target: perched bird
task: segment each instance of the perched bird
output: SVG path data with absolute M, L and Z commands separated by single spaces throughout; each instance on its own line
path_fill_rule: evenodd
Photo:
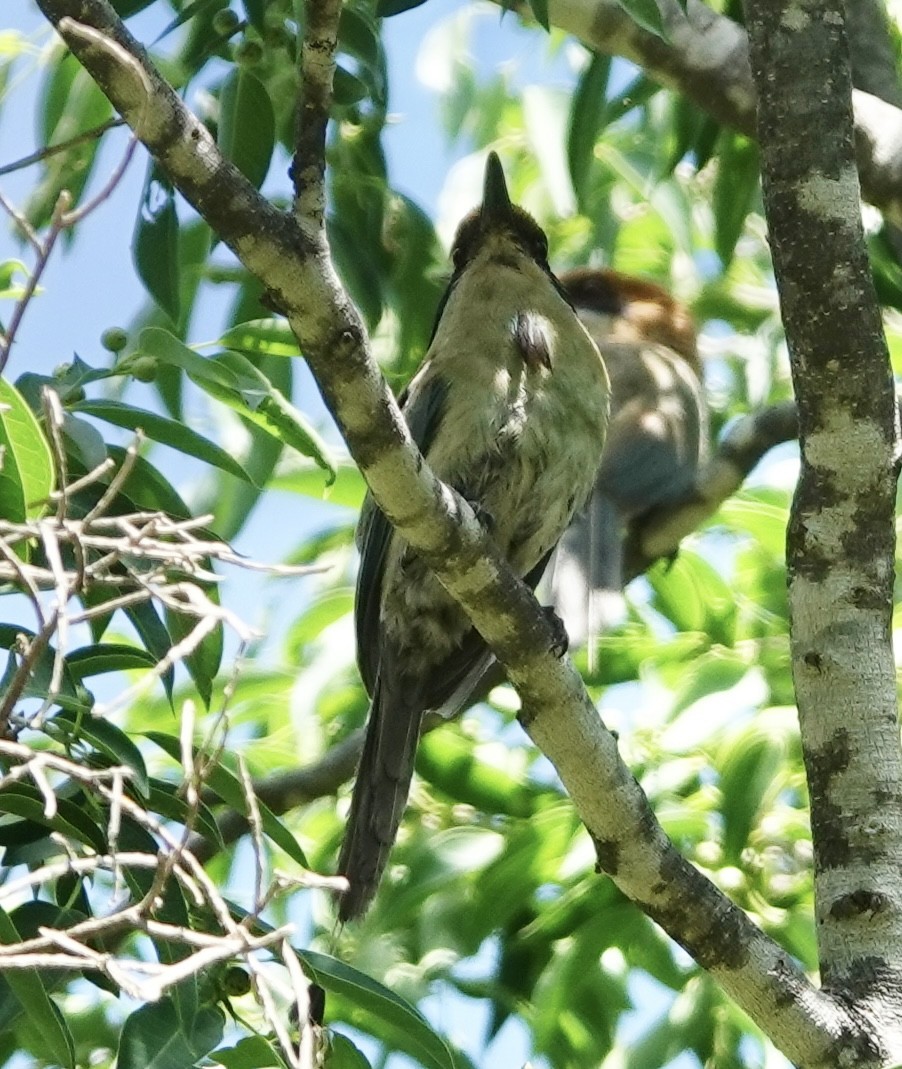
M 548 265 L 546 235 L 528 213 L 511 203 L 499 158 L 492 152 L 486 166 L 482 204 L 461 222 L 453 246 L 453 275 L 441 305 L 426 359 L 400 402 L 412 435 L 435 474 L 470 502 L 516 573 L 534 589 L 559 538 L 589 496 L 600 460 L 609 408 L 609 381 L 599 353 Z M 374 896 L 406 804 L 422 720 L 427 710 L 453 716 L 492 662 L 492 654 L 455 601 L 368 498 L 357 530 L 361 557 L 355 611 L 359 668 L 372 702 L 338 869 L 351 885 L 338 904 L 341 921 L 361 916 Z
M 559 545 L 551 576 L 552 601 L 574 645 L 582 644 L 619 621 L 623 614 L 624 548 L 629 529 L 663 506 L 677 503 L 692 495 L 697 470 L 708 439 L 707 418 L 694 325 L 687 310 L 658 285 L 609 270 L 582 268 L 562 273 L 560 281 L 605 360 L 611 383 L 611 415 L 601 464 L 588 508 L 578 514 Z

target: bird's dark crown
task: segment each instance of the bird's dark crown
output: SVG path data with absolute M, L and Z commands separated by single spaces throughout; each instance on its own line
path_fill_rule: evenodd
M 495 233 L 504 233 L 544 269 L 548 270 L 548 243 L 545 233 L 528 212 L 516 205 L 511 205 L 508 212 L 502 220 L 487 219 L 481 207 L 470 212 L 459 225 L 452 248 L 452 257 L 455 273 L 459 273 L 467 264 L 473 260 L 489 236 Z

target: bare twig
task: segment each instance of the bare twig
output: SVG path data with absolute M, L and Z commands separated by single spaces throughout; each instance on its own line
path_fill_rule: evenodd
M 46 147 L 10 163 L 0 166 L 0 177 L 28 167 L 66 151 L 80 144 L 97 139 L 109 130 L 124 125 L 125 121 L 119 117 L 110 119 L 96 127 L 76 135 L 62 142 Z

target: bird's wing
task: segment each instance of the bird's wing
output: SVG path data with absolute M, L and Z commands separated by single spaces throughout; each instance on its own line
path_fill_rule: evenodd
M 656 365 L 663 369 L 671 384 L 656 395 L 648 395 L 643 391 L 627 397 L 613 411 L 595 489 L 614 502 L 625 519 L 635 517 L 662 505 L 680 500 L 691 491 L 707 433 L 704 404 L 698 379 L 689 367 L 667 350 L 655 346 L 646 348 L 642 355 L 642 362 L 654 378 Z
M 486 675 L 495 663 L 495 658 L 482 637 L 475 629 L 471 629 L 458 649 L 443 664 L 435 674 L 432 688 L 425 697 L 428 707 L 447 719 L 451 718 L 471 701 L 484 699 L 489 687 L 482 685 Z M 534 591 L 546 568 L 553 552 L 551 549 L 522 580 Z M 492 673 L 492 686 L 504 680 L 503 669 L 499 669 L 497 673 Z
M 358 664 L 368 694 L 374 694 L 379 667 L 380 653 L 379 637 L 382 584 L 386 555 L 394 529 L 368 493 L 358 523 L 357 542 L 361 556 L 355 599 L 355 618 Z M 448 386 L 439 376 L 420 379 L 415 391 L 406 392 L 399 398 L 412 438 L 422 453 L 427 452 L 440 423 Z

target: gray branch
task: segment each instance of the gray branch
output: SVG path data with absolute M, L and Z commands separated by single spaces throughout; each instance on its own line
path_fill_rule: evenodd
M 854 160 L 850 70 L 842 0 L 800 0 L 790 8 L 778 0 L 747 0 L 746 7 L 759 100 L 759 122 L 766 212 L 798 406 L 802 464 L 787 535 L 792 666 L 809 787 L 815 862 L 816 927 L 824 986 L 847 997 L 875 1020 L 871 1050 L 860 1048 L 850 1065 L 899 1062 L 898 995 L 902 981 L 902 754 L 900 750 L 895 667 L 891 642 L 898 434 L 898 420 L 889 358 L 864 243 Z

